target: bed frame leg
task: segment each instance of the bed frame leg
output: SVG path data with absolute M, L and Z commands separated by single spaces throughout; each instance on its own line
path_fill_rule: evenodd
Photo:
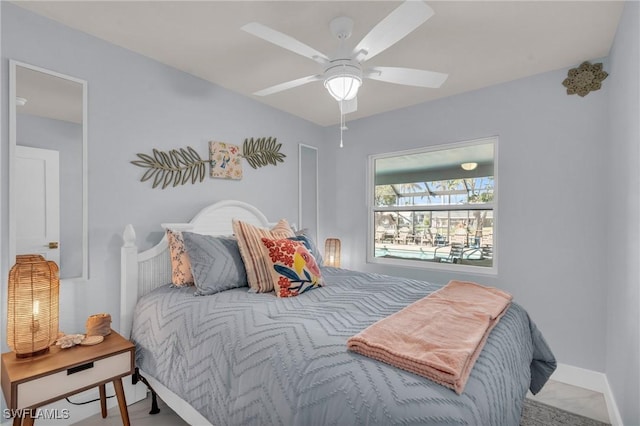
M 156 414 L 160 412 L 160 410 L 157 403 L 157 396 L 155 392 L 153 390 L 152 392 L 152 407 L 150 412 L 148 413 L 151 414 Z
M 152 396 L 152 402 L 151 411 L 148 413 L 151 415 L 156 414 L 160 412 L 157 401 L 157 395 L 146 379 L 139 372 L 139 370 L 136 366 L 134 374 L 132 377 L 132 383 L 135 385 L 138 381 L 142 381 L 147 387 L 150 391 Z

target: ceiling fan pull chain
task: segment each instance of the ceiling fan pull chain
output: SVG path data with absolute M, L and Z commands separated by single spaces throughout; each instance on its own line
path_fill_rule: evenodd
M 343 148 L 343 131 L 345 126 L 344 125 L 344 120 L 343 105 L 344 101 L 342 99 L 340 102 L 340 148 Z

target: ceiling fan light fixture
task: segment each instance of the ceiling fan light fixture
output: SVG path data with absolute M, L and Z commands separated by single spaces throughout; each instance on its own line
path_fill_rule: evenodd
M 351 76 L 337 76 L 332 78 L 325 80 L 325 86 L 333 98 L 334 98 L 338 101 L 346 101 L 355 98 L 362 83 L 359 78 Z
M 341 101 L 347 101 L 356 97 L 359 89 L 362 84 L 362 72 L 360 68 L 350 64 L 342 63 L 328 68 L 325 72 L 325 78 L 324 85 L 333 98 L 340 102 Z
M 467 162 L 461 164 L 461 168 L 467 171 L 471 171 L 476 169 L 478 165 L 478 163 L 474 162 Z

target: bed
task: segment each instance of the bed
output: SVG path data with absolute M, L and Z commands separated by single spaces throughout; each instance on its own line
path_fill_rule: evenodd
M 538 392 L 555 368 L 556 362 L 543 337 L 522 307 L 513 303 L 493 330 L 477 360 L 462 394 L 411 373 L 346 350 L 347 338 L 438 289 L 443 285 L 395 277 L 326 267 L 321 270 L 327 285 L 296 297 L 278 298 L 271 294 L 247 292 L 247 288 L 236 288 L 208 296 L 194 297 L 193 288 L 171 288 L 171 270 L 166 239 L 147 251 L 137 252 L 134 229 L 129 225 L 125 230 L 122 250 L 121 315 L 120 331 L 135 342 L 137 366 L 161 399 L 190 424 L 236 425 L 240 424 L 279 425 L 424 424 L 519 425 L 523 401 L 528 389 Z M 227 200 L 206 207 L 188 224 L 166 224 L 162 226 L 210 235 L 230 235 L 232 217 L 266 228 L 272 225 L 257 208 L 243 202 Z

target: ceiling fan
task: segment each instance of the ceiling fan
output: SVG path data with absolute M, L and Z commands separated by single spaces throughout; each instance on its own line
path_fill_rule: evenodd
M 406 68 L 378 66 L 363 68 L 363 64 L 405 37 L 434 15 L 434 10 L 421 0 L 406 0 L 375 26 L 353 49 L 348 49 L 343 42 L 351 36 L 354 21 L 347 17 L 337 17 L 330 22 L 330 29 L 340 42 L 339 48 L 333 55 L 326 55 L 299 41 L 294 38 L 257 22 L 248 23 L 242 27 L 244 31 L 290 51 L 313 60 L 321 65 L 323 69 L 321 73 L 278 84 L 254 93 L 258 96 L 266 96 L 316 81 L 323 81 L 326 89 L 340 104 L 341 115 L 357 111 L 357 92 L 365 78 L 404 85 L 431 88 L 439 88 L 449 75 L 437 72 Z

